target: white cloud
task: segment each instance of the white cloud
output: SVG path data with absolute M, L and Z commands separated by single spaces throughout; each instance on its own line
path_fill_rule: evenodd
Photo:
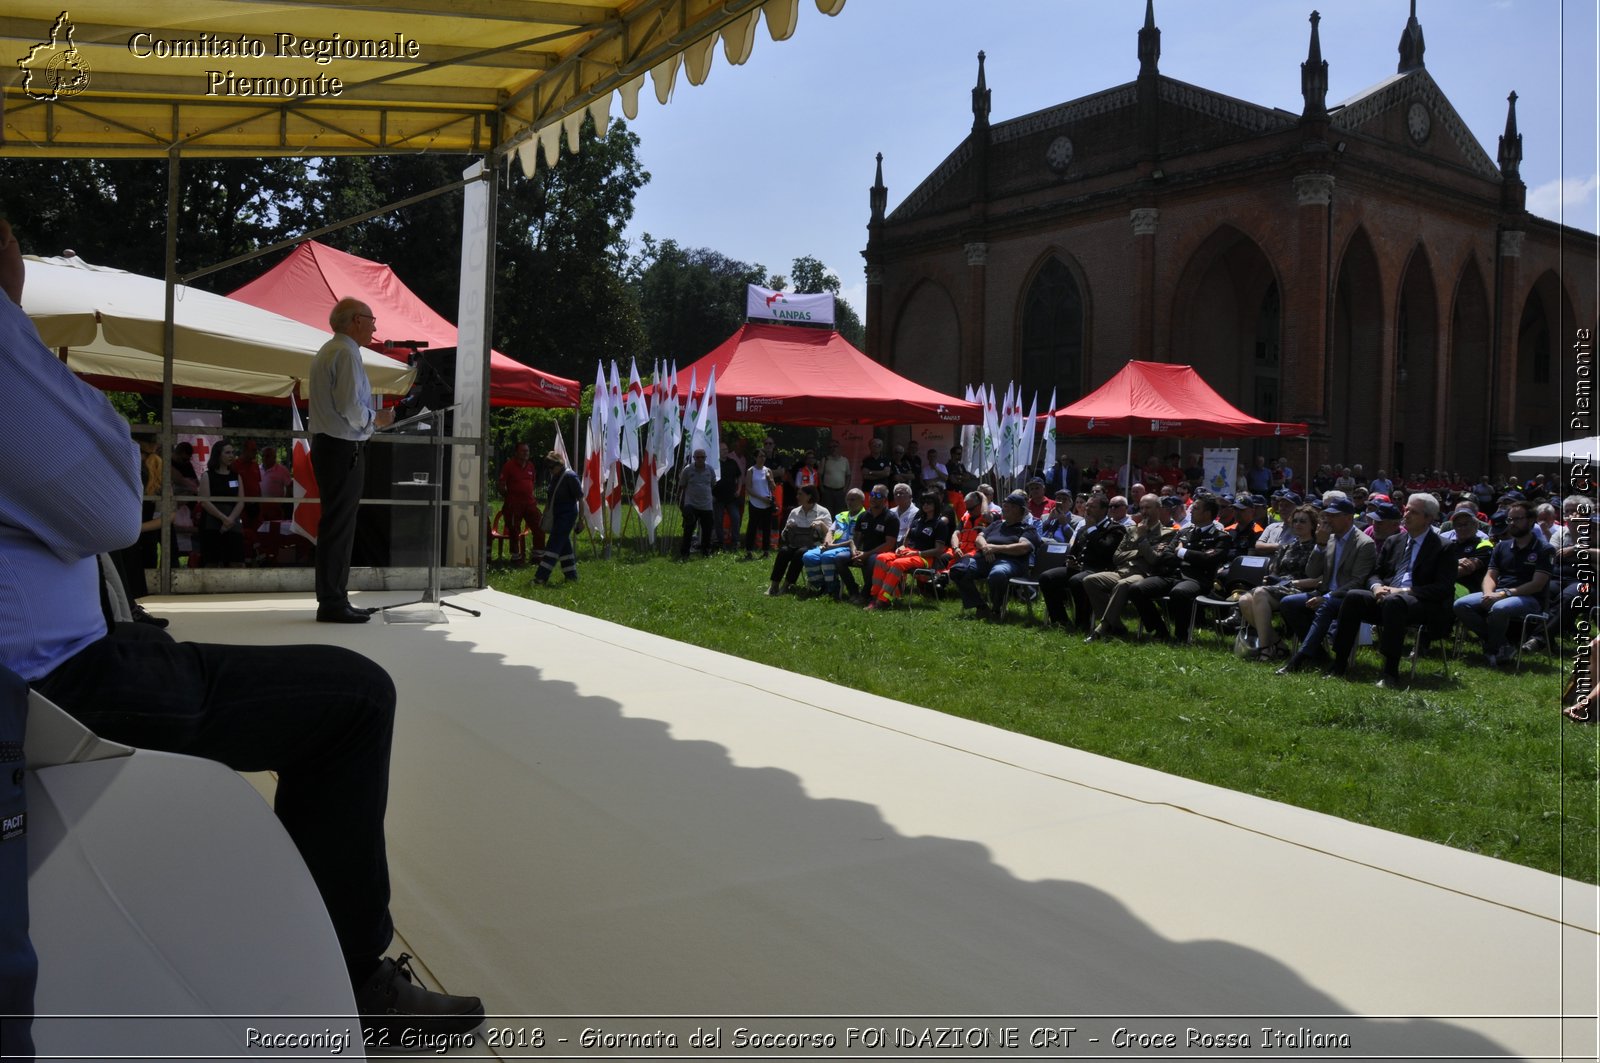
M 1563 177 L 1546 183 L 1528 191 L 1526 201 L 1528 211 L 1537 216 L 1560 221 L 1567 225 L 1596 232 L 1597 192 L 1600 188 L 1600 175 L 1591 175 L 1584 178 Z

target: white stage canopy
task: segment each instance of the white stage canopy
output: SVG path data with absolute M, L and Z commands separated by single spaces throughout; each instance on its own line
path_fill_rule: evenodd
M 164 281 L 88 263 L 77 257 L 42 258 L 27 255 L 23 305 L 47 347 L 67 350 L 67 365 L 79 374 L 157 385 L 163 381 Z M 179 288 L 175 305 L 174 385 L 256 397 L 284 398 L 298 385 L 302 399 L 313 356 L 331 334 L 221 295 L 190 288 Z M 405 394 L 414 374 L 404 363 L 365 349 L 362 357 L 374 394 Z

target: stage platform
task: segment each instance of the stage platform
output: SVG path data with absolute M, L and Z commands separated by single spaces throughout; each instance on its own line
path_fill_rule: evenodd
M 317 625 L 309 595 L 147 598 L 180 639 L 257 643 L 337 642 L 373 657 L 392 673 L 400 693 L 388 820 L 396 925 L 438 985 L 482 995 L 492 1015 L 552 1017 L 546 1030 L 714 1029 L 748 1029 L 834 1031 L 842 1048 L 847 1030 L 985 1029 L 995 1059 L 1024 1054 L 1039 1029 L 1074 1027 L 1071 1055 L 1158 1058 L 1596 1058 L 1597 889 L 1588 885 L 994 729 L 914 706 L 866 694 L 496 592 L 478 591 L 450 597 L 483 612 L 432 625 Z M 1118 1032 L 1178 1037 L 1178 1049 L 1114 1047 Z M 1186 1039 L 1245 1034 L 1250 1050 L 1184 1049 Z M 953 1058 L 960 1053 L 906 1049 L 899 1058 Z M 357 603 L 377 606 L 405 595 L 366 593 Z M 1007 690 L 973 691 L 973 697 L 1006 699 Z M 736 1017 L 817 1016 L 788 1022 Z M 1300 1040 L 1260 1049 L 1276 1035 Z M 1022 1045 L 1002 1047 L 1013 1026 Z

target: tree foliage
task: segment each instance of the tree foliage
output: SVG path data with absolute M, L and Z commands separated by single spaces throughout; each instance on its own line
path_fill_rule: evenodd
M 631 264 L 650 357 L 685 364 L 697 360 L 727 338 L 745 320 L 747 284 L 764 285 L 768 278 L 765 267 L 732 259 L 710 248 L 685 248 L 670 239 L 658 243 L 646 233 L 641 251 Z
M 165 160 L 95 159 L 0 159 L 0 205 L 28 254 L 57 255 L 69 248 L 84 260 L 159 277 L 164 275 L 168 169 Z M 183 161 L 179 168 L 181 207 L 178 228 L 178 268 L 180 273 L 216 263 L 292 235 L 303 228 L 311 164 L 302 159 L 209 159 Z M 209 279 L 199 285 L 217 290 Z

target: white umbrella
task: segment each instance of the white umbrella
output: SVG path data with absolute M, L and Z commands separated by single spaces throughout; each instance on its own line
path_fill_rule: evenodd
M 165 289 L 163 280 L 90 264 L 76 257 L 44 258 L 28 255 L 22 305 L 47 347 L 68 349 L 67 365 L 82 374 L 159 384 L 162 379 Z M 302 399 L 313 356 L 331 334 L 230 298 L 183 286 L 175 294 L 174 384 L 250 396 L 286 397 L 299 381 Z M 413 374 L 403 363 L 365 349 L 361 353 L 374 394 L 403 394 L 409 389 Z
M 1580 461 L 1595 462 L 1597 452 L 1597 440 L 1595 436 L 1585 436 L 1513 452 L 1508 455 L 1509 460 L 1516 463 L 1541 464 L 1565 464 Z

